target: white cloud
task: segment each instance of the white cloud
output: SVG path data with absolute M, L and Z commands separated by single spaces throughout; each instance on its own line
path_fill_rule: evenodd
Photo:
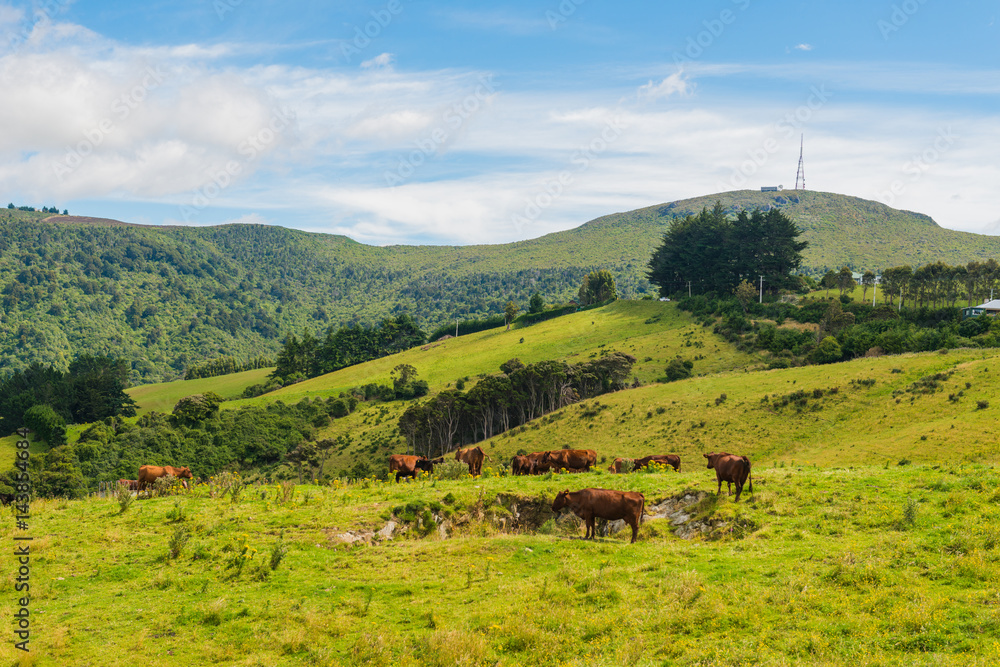
M 804 51 L 812 51 L 814 47 L 812 45 L 805 43 L 800 43 L 794 47 L 794 49 Z
M 382 53 L 374 58 L 364 61 L 360 65 L 362 69 L 383 68 L 391 68 L 394 60 L 393 54 L 389 53 Z
M 665 78 L 659 83 L 655 83 L 651 80 L 646 84 L 640 87 L 637 94 L 640 99 L 644 98 L 652 100 L 669 97 L 674 94 L 687 95 L 693 89 L 693 85 L 684 76 L 683 71 L 678 71 Z
M 258 47 L 238 44 L 209 47 L 130 48 L 68 24 L 54 24 L 45 40 L 0 56 L 0 87 L 6 92 L 0 120 L 0 189 L 39 203 L 109 198 L 184 206 L 214 181 L 225 181 L 203 210 L 223 221 L 270 222 L 346 234 L 366 242 L 484 243 L 515 240 L 569 228 L 600 215 L 735 188 L 794 183 L 799 132 L 806 132 L 806 174 L 809 187 L 877 200 L 898 179 L 905 186 L 892 205 L 930 214 L 943 225 L 976 230 L 994 224 L 1000 167 L 995 157 L 1000 121 L 986 112 L 930 113 L 924 108 L 850 104 L 844 91 L 892 86 L 900 90 L 990 91 L 997 74 L 912 65 L 829 63 L 801 67 L 694 62 L 682 72 L 648 71 L 617 76 L 620 86 L 604 90 L 585 85 L 518 89 L 501 75 L 459 70 L 396 72 L 390 54 L 379 54 L 359 71 L 273 65 L 241 67 L 223 59 Z M 802 97 L 742 98 L 738 106 L 725 94 L 724 77 L 749 75 L 768 81 L 802 83 Z M 960 138 L 912 181 L 905 165 L 932 145 L 939 127 L 951 124 Z M 777 123 L 806 103 L 810 86 L 827 84 L 833 99 L 784 131 Z M 384 174 L 410 158 L 414 170 L 397 187 L 387 188 Z M 545 204 L 519 228 L 512 221 L 539 200 Z M 75 151 L 81 163 L 61 173 Z M 277 132 L 271 129 L 278 114 L 288 115 Z M 225 175 L 233 163 L 239 173 Z

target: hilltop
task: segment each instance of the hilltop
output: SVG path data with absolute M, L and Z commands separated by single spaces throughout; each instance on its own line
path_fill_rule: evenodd
M 646 262 L 672 220 L 720 202 L 726 209 L 779 207 L 802 228 L 807 247 L 803 269 L 817 274 L 846 264 L 857 270 L 940 260 L 957 264 L 1000 255 L 1000 239 L 943 229 L 927 216 L 844 195 L 807 191 L 762 192 L 740 191 L 710 195 L 604 216 L 567 231 L 509 244 L 464 246 L 366 246 L 343 236 L 308 233 L 285 228 L 242 224 L 200 228 L 144 226 L 117 221 L 11 210 L 0 210 L 0 294 L 5 310 L 0 322 L 0 365 L 14 370 L 36 361 L 63 368 L 77 353 L 114 353 L 131 361 L 135 383 L 177 379 L 188 366 L 224 355 L 245 359 L 274 355 L 286 334 L 378 319 L 407 311 L 428 331 L 443 323 L 498 314 L 509 299 L 524 307 L 537 290 L 548 304 L 573 298 L 585 273 L 603 267 L 615 274 L 621 296 L 633 299 L 656 291 L 645 278 Z

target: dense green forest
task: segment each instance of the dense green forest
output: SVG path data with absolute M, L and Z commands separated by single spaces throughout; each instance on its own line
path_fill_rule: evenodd
M 939 228 L 930 218 L 852 197 L 809 191 L 774 193 L 742 191 L 713 195 L 604 216 L 573 229 L 530 240 L 491 246 L 367 246 L 342 237 L 260 225 L 231 225 L 204 228 L 139 226 L 107 220 L 58 215 L 29 207 L 0 209 L 0 364 L 5 374 L 37 362 L 65 370 L 78 354 L 114 355 L 130 363 L 132 383 L 180 379 L 191 368 L 227 355 L 243 363 L 261 357 L 274 357 L 288 334 L 376 322 L 406 312 L 427 332 L 460 320 L 481 320 L 502 314 L 509 301 L 525 312 L 536 292 L 548 303 L 563 303 L 577 296 L 584 275 L 603 268 L 613 274 L 620 298 L 638 298 L 656 292 L 645 276 L 647 261 L 673 222 L 719 202 L 729 218 L 744 209 L 780 210 L 804 232 L 802 271 L 817 277 L 846 265 L 857 271 L 924 262 L 966 262 L 1000 256 L 1000 239 Z

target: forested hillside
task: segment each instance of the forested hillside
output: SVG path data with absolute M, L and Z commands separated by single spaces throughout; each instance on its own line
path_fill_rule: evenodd
M 857 270 L 940 261 L 961 264 L 974 260 L 1000 257 L 1000 239 L 941 229 L 929 218 L 853 197 L 809 191 L 767 193 L 740 190 L 600 217 L 575 229 L 516 243 L 488 246 L 366 246 L 345 238 L 254 224 L 203 228 L 138 226 L 114 221 L 5 209 L 0 210 L 0 369 L 16 370 L 36 361 L 64 370 L 79 353 L 116 355 L 131 363 L 133 383 L 182 378 L 187 367 L 226 355 L 241 363 L 262 356 L 273 358 L 286 334 L 308 330 L 321 335 L 326 329 L 408 313 L 425 332 L 450 321 L 500 314 L 509 299 L 525 310 L 532 294 L 539 292 L 547 304 L 575 297 L 583 276 L 594 269 L 607 269 L 615 276 L 620 296 L 633 298 L 656 291 L 645 278 L 647 262 L 671 221 L 720 202 L 730 215 L 743 208 L 778 207 L 804 230 L 801 239 L 807 242 L 802 269 L 817 276 L 845 265 Z

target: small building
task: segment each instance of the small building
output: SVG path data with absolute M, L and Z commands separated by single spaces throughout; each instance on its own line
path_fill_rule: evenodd
M 985 314 L 991 317 L 996 317 L 1000 312 L 1000 299 L 989 301 L 974 307 L 967 307 L 962 309 L 962 315 L 963 319 L 971 317 L 976 317 Z
M 777 186 L 762 186 L 760 189 L 761 192 L 775 192 L 783 190 L 783 185 L 779 185 Z

